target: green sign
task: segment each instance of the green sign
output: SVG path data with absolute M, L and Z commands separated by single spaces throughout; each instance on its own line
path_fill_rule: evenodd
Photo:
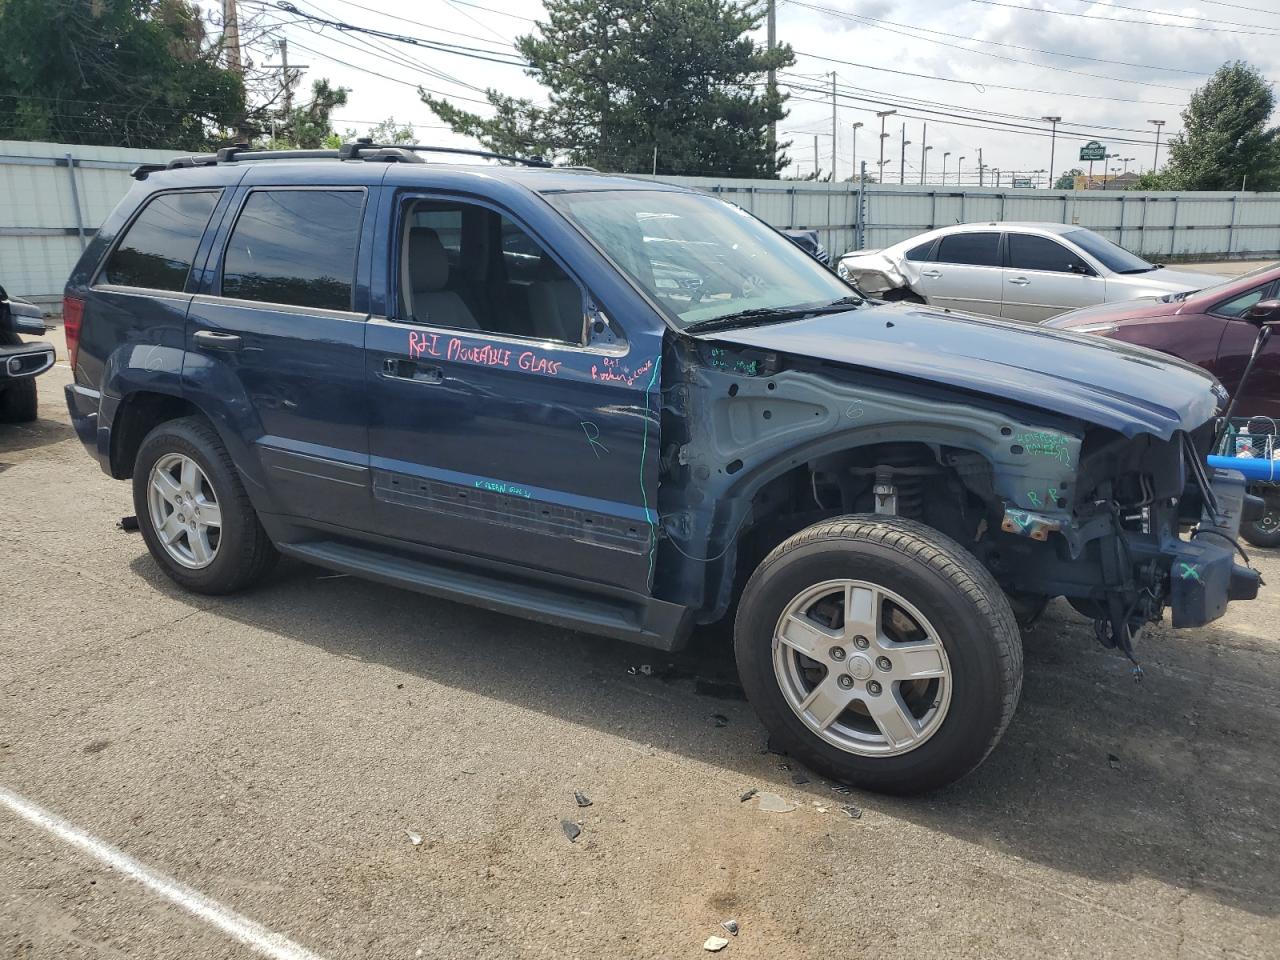
M 1018 178 L 1014 177 L 1012 185 L 1015 188 L 1032 188 L 1035 186 L 1031 178 Z
M 1106 160 L 1106 149 L 1104 145 L 1095 140 L 1088 143 L 1080 149 L 1079 159 L 1082 161 Z

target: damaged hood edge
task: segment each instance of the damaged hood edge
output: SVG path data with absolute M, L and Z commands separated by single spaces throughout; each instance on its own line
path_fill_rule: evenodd
M 1201 369 L 1162 354 L 1108 339 L 906 304 L 885 304 L 782 323 L 707 333 L 704 338 L 756 349 L 802 356 L 943 385 L 1082 420 L 1132 437 L 1146 432 L 1168 441 L 1176 430 L 1193 430 L 1214 416 L 1226 395 L 1213 377 Z

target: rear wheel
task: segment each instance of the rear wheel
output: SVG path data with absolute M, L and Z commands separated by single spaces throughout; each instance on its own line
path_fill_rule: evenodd
M 139 527 L 152 555 L 171 578 L 188 589 L 201 593 L 218 594 L 234 592 L 261 578 L 273 566 L 278 556 L 260 523 L 229 456 L 211 425 L 202 418 L 190 417 L 161 423 L 147 435 L 140 448 L 133 470 L 133 495 Z
M 1004 593 L 977 560 L 957 543 L 918 522 L 892 517 L 847 517 L 809 527 L 784 542 L 765 559 L 746 585 L 737 615 L 735 645 L 741 678 L 749 698 L 773 737 L 797 758 L 837 780 L 884 792 L 913 794 L 955 781 L 980 763 L 995 745 L 1013 715 L 1022 685 L 1022 650 L 1018 627 Z
M 1263 497 L 1264 501 L 1264 513 L 1259 519 L 1242 524 L 1240 532 L 1242 537 L 1252 545 L 1264 548 L 1273 548 L 1280 547 L 1280 487 L 1270 489 L 1257 489 L 1249 491 Z

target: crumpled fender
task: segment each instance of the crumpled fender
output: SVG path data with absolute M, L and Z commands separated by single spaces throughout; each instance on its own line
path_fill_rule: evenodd
M 838 272 L 843 278 L 852 282 L 862 291 L 873 296 L 895 289 L 910 287 L 910 279 L 904 271 L 904 262 L 899 258 L 888 255 L 880 251 L 861 251 L 841 258 L 838 267 Z

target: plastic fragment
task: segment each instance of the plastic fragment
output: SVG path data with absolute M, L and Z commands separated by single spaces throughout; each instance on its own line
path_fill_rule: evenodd
M 117 524 L 117 528 L 125 532 L 136 532 L 140 529 L 138 519 L 135 515 L 123 516 Z
M 740 802 L 744 802 L 757 795 L 759 789 L 752 787 L 740 795 Z
M 1107 758 L 1108 762 L 1112 769 L 1120 769 L 1120 758 L 1114 754 L 1109 753 Z
M 784 813 L 794 811 L 797 805 L 774 793 L 763 792 L 758 794 L 758 809 L 768 812 Z
M 727 726 L 729 722 L 728 718 L 725 716 L 719 713 L 710 715 L 709 719 L 713 722 L 714 726 L 718 728 L 722 728 Z
M 704 943 L 703 946 L 704 950 L 711 952 L 717 952 L 723 949 L 729 944 L 729 939 L 715 935 L 711 935 Z
M 851 788 L 842 784 L 831 784 L 831 789 L 836 793 L 842 795 L 848 795 L 852 793 Z
M 736 919 L 729 919 L 722 922 L 720 926 L 734 936 L 738 935 L 740 927 Z
M 593 801 L 580 790 L 575 790 L 574 793 L 575 800 L 578 807 L 583 808 L 591 806 Z
M 851 819 L 861 819 L 863 811 L 859 807 L 849 804 L 851 805 L 843 805 L 840 809 Z
M 419 834 L 405 829 L 405 833 L 410 843 L 414 846 L 420 846 L 423 842 L 423 837 Z
M 582 831 L 580 825 L 572 821 L 562 819 L 561 824 L 562 830 L 571 843 L 576 841 L 580 836 Z

